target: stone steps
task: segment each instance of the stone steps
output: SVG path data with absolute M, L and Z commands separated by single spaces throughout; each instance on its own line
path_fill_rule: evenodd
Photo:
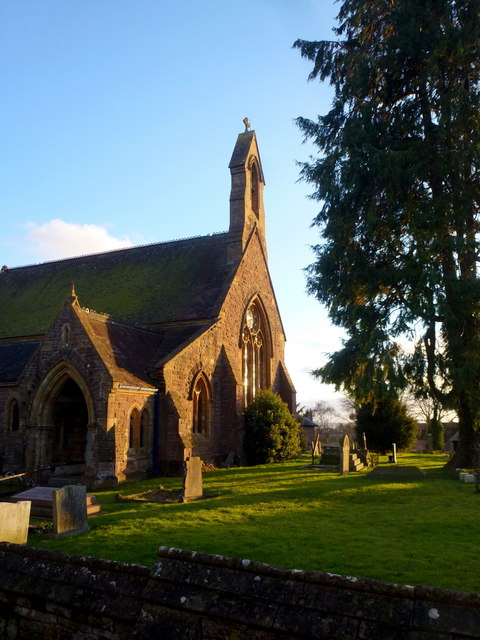
M 59 487 L 51 486 L 46 487 L 42 486 L 38 486 L 16 494 L 10 498 L 10 502 L 31 501 L 31 517 L 45 518 L 49 519 L 53 519 L 53 492 Z M 101 510 L 101 506 L 97 504 L 95 496 L 87 493 L 86 500 L 87 516 L 98 514 Z
M 364 463 L 360 460 L 357 454 L 350 454 L 350 464 L 349 462 L 350 471 L 360 471 L 364 469 L 365 467 Z
M 330 447 L 326 447 L 321 457 L 320 462 L 321 466 L 340 466 L 341 453 L 339 448 Z M 350 453 L 349 467 L 349 471 L 353 472 L 362 470 L 366 467 L 362 461 L 356 453 Z

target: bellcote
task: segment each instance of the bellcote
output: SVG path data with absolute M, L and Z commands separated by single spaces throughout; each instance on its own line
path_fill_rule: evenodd
M 265 183 L 255 131 L 248 131 L 247 120 L 245 133 L 239 133 L 229 166 L 231 177 L 230 210 L 229 245 L 232 259 L 241 257 L 251 234 L 254 228 L 256 228 L 266 256 L 265 227 L 265 216 L 263 200 L 263 190 Z

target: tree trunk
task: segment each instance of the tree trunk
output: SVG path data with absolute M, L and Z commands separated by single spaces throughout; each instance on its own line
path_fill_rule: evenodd
M 458 411 L 459 423 L 459 439 L 455 453 L 445 466 L 446 469 L 467 468 L 476 468 L 478 461 L 476 447 L 478 439 L 478 435 L 475 422 L 468 399 L 464 397 L 462 397 Z

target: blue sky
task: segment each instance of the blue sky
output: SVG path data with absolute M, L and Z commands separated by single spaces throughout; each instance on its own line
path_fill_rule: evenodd
M 269 265 L 287 335 L 287 361 L 301 405 L 333 397 L 332 390 L 312 378 L 308 372 L 324 363 L 325 353 L 338 349 L 340 330 L 331 327 L 321 306 L 305 292 L 304 268 L 313 260 L 309 246 L 317 241 L 317 231 L 309 227 L 319 205 L 307 198 L 312 187 L 298 182 L 299 169 L 295 162 L 306 160 L 314 150 L 304 143 L 294 120 L 297 116 L 314 117 L 328 109 L 331 98 L 330 87 L 306 80 L 311 67 L 291 46 L 296 39 L 330 39 L 338 6 L 331 0 L 179 0 L 18 0 L 0 4 L 0 71 L 3 90 L 0 105 L 1 185 L 0 194 L 0 263 L 12 267 L 72 255 L 224 231 L 228 228 L 230 179 L 228 165 L 237 134 L 243 130 L 242 119 L 247 115 L 257 134 L 266 182 L 265 195 Z

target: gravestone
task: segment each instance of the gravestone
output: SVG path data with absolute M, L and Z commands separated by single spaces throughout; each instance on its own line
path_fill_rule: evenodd
M 222 466 L 223 466 L 228 469 L 229 468 L 233 466 L 235 461 L 235 453 L 232 451 L 230 451 L 225 461 Z
M 202 461 L 200 457 L 188 457 L 184 463 L 184 475 L 183 480 L 182 501 L 185 502 L 203 497 L 202 468 Z
M 397 459 L 396 452 L 397 454 L 396 447 L 396 443 L 392 443 L 392 462 L 396 464 L 397 463 Z
M 349 472 L 350 458 L 350 443 L 348 435 L 345 434 L 340 440 L 340 447 L 341 451 L 340 460 L 340 474 L 346 474 Z
M 33 517 L 53 519 L 53 494 L 57 489 L 57 487 L 47 486 L 37 486 L 16 494 L 10 498 L 12 502 L 18 502 L 26 500 L 31 501 L 31 516 Z M 86 494 L 86 503 L 87 515 L 93 515 L 101 511 L 101 506 L 96 503 L 95 495 L 90 494 Z
M 77 485 L 68 485 L 60 489 L 54 491 L 52 495 L 53 501 L 52 505 L 53 511 L 54 536 L 58 537 L 62 537 L 87 531 L 89 529 L 87 517 L 86 496 L 86 487 Z
M 18 544 L 23 544 L 27 543 L 31 503 L 29 500 L 16 503 L 0 503 L 0 542 L 8 542 Z
M 476 480 L 476 475 L 472 473 L 460 472 L 459 477 L 460 481 L 466 483 L 474 483 Z
M 314 463 L 315 457 L 317 457 L 321 455 L 322 451 L 320 438 L 319 434 L 316 434 L 315 440 L 311 442 L 312 456 L 312 466 Z

